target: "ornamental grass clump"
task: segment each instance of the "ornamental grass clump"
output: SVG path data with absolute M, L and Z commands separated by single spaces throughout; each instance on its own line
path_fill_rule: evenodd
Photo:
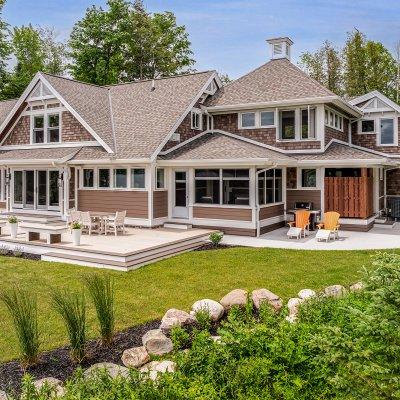
M 11 315 L 18 338 L 21 356 L 21 364 L 24 369 L 37 363 L 40 344 L 38 322 L 37 301 L 36 297 L 20 288 L 15 288 L 4 292 L 0 293 L 0 298 L 5 305 Z
M 86 304 L 84 292 L 76 293 L 71 293 L 65 290 L 66 291 L 53 291 L 52 296 L 53 307 L 63 320 L 68 334 L 71 348 L 71 357 L 73 361 L 80 364 L 85 359 L 86 333 Z
M 109 346 L 112 344 L 115 326 L 115 286 L 113 281 L 109 275 L 101 276 L 98 274 L 92 274 L 84 277 L 84 281 L 95 307 L 100 330 L 101 339 L 104 346 Z

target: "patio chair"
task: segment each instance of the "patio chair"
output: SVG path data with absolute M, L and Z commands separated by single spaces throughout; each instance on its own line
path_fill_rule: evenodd
M 91 236 L 92 232 L 100 233 L 100 226 L 98 222 L 94 221 L 93 220 L 90 214 L 90 212 L 81 212 L 80 215 L 81 216 L 80 221 L 82 225 L 82 231 L 87 231 Z
M 295 220 L 292 222 L 288 222 L 289 228 L 290 226 L 288 233 L 287 231 L 287 236 L 290 237 L 295 237 L 298 239 L 306 236 L 306 232 L 308 235 L 310 220 L 310 215 L 311 215 L 310 211 L 306 210 L 297 210 L 295 213 Z
M 117 211 L 115 217 L 113 218 L 109 218 L 105 220 L 105 235 L 107 235 L 108 231 L 113 232 L 117 237 L 118 231 L 122 231 L 123 234 L 125 234 L 125 220 L 127 211 L 126 210 L 124 211 Z
M 317 232 L 316 239 L 318 240 L 325 239 L 326 241 L 330 240 L 330 237 L 333 236 L 334 240 L 339 239 L 339 228 L 340 226 L 338 222 L 341 215 L 337 212 L 332 211 L 324 213 L 324 217 L 322 222 L 316 225 L 319 231 Z

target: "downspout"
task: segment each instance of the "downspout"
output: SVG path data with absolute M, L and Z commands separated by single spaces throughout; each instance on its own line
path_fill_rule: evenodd
M 255 192 L 256 204 L 256 237 L 260 237 L 260 225 L 259 214 L 260 210 L 259 199 L 258 184 L 258 180 L 259 174 L 260 174 L 269 170 L 274 169 L 276 168 L 277 164 L 276 162 L 269 167 L 256 172 Z

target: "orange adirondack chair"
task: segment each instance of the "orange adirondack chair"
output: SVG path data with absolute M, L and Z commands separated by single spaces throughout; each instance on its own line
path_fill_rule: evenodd
M 322 222 L 318 224 L 317 225 L 318 229 L 322 229 L 330 231 L 334 236 L 334 239 L 338 239 L 339 237 L 338 231 L 340 227 L 339 223 L 338 223 L 340 216 L 341 215 L 337 212 L 331 211 L 324 213 L 324 217 Z
M 305 237 L 306 235 L 306 230 L 309 230 L 310 218 L 311 213 L 307 210 L 297 210 L 295 213 L 295 221 L 291 222 L 288 222 L 289 227 L 291 228 L 295 227 L 300 229 L 300 237 Z

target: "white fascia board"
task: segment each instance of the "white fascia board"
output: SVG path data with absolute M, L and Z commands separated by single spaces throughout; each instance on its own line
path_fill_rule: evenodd
M 13 159 L 11 160 L 0 160 L 0 165 L 36 165 L 51 164 L 58 163 L 56 162 L 61 160 L 49 159 L 42 159 L 38 160 L 34 159 L 20 160 Z
M 257 166 L 284 165 L 288 165 L 288 160 L 266 159 L 259 159 L 210 159 L 188 160 L 158 160 L 157 165 L 162 166 L 207 166 L 218 165 L 235 166 L 239 165 L 244 166 Z
M 90 141 L 88 142 L 65 142 L 53 144 L 50 143 L 44 144 L 18 145 L 14 145 L 2 146 L 0 148 L 1 151 L 24 150 L 41 149 L 48 149 L 52 148 L 56 149 L 59 148 L 92 147 L 102 147 L 96 142 Z
M 370 166 L 381 166 L 386 163 L 385 160 L 380 161 L 375 159 L 345 159 L 339 160 L 299 160 L 298 163 L 299 166 L 326 166 L 328 165 L 345 167 L 350 166 L 355 167 L 353 166 L 362 167 L 367 165 Z
M 154 161 L 163 148 L 170 139 L 175 132 L 178 127 L 180 126 L 184 119 L 202 95 L 210 83 L 215 79 L 217 74 L 215 70 L 189 105 L 185 111 L 176 122 L 166 137 L 161 143 L 151 156 L 151 160 Z
M 339 97 L 338 97 L 332 101 L 332 103 L 344 110 L 353 116 L 357 118 L 359 118 L 363 115 L 363 111 L 356 106 L 353 105 Z
M 375 97 L 376 97 L 380 100 L 388 105 L 395 110 L 400 113 L 400 106 L 391 100 L 383 94 L 380 92 L 376 90 L 370 92 L 356 98 L 349 101 L 350 104 L 355 105 L 365 101 L 367 101 Z M 364 111 L 367 112 L 369 111 Z
M 74 160 L 74 159 L 69 161 L 68 164 L 81 165 L 85 164 L 86 165 L 99 165 L 120 164 L 128 164 L 132 165 L 141 164 L 149 164 L 151 163 L 150 159 L 145 158 L 141 159 L 115 159 L 110 157 L 110 158 L 86 160 Z

